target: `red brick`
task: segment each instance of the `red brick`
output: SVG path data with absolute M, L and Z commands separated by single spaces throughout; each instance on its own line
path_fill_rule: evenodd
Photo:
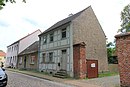
M 130 87 L 130 33 L 125 33 L 127 34 L 122 34 L 114 36 L 116 37 L 116 48 L 118 59 L 118 64 L 120 76 L 120 79 L 121 87 Z
M 82 44 L 77 44 L 73 46 L 73 52 L 74 66 L 74 77 L 76 78 L 80 78 L 81 79 L 86 78 L 86 54 L 84 53 L 86 53 L 85 49 L 86 51 L 85 45 L 81 43 Z

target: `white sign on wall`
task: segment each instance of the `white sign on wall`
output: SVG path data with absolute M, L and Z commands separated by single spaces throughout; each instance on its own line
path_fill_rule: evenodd
M 92 62 L 91 67 L 96 67 L 95 63 L 93 63 Z

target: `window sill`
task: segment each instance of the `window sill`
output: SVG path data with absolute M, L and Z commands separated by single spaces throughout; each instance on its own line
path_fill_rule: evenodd
M 39 64 L 54 64 L 54 62 L 42 62 Z
M 53 43 L 55 41 L 51 41 L 48 43 Z
M 46 43 L 42 44 L 44 45 L 48 44 Z
M 45 62 L 41 62 L 40 64 L 47 64 Z
M 34 63 L 30 63 L 30 65 L 34 65 Z
M 54 64 L 54 62 L 44 62 L 44 64 Z
M 22 65 L 22 63 L 19 63 L 19 65 Z
M 61 38 L 61 40 L 64 40 L 68 38 L 66 36 L 65 38 Z

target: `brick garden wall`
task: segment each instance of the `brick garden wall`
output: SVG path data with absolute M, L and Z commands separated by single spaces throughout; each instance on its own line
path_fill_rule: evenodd
M 118 59 L 118 65 L 119 69 L 120 79 L 121 87 L 130 87 L 130 33 L 127 33 L 118 35 L 114 36 L 116 37 L 116 47 Z

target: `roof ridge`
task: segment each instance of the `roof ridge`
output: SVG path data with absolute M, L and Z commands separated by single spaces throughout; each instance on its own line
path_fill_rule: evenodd
M 44 32 L 39 35 L 39 36 L 42 35 L 42 34 L 52 30 L 64 24 L 68 23 L 73 20 L 77 17 L 84 11 L 90 7 L 91 7 L 91 5 L 86 8 L 76 13 L 71 16 L 65 18 L 59 21 L 54 24 L 49 28 L 44 31 Z
M 33 34 L 38 31 L 42 32 L 40 31 L 42 30 L 38 29 L 33 32 L 29 34 L 18 40 L 11 44 L 11 45 L 7 46 L 8 47 L 20 41 L 29 36 Z

